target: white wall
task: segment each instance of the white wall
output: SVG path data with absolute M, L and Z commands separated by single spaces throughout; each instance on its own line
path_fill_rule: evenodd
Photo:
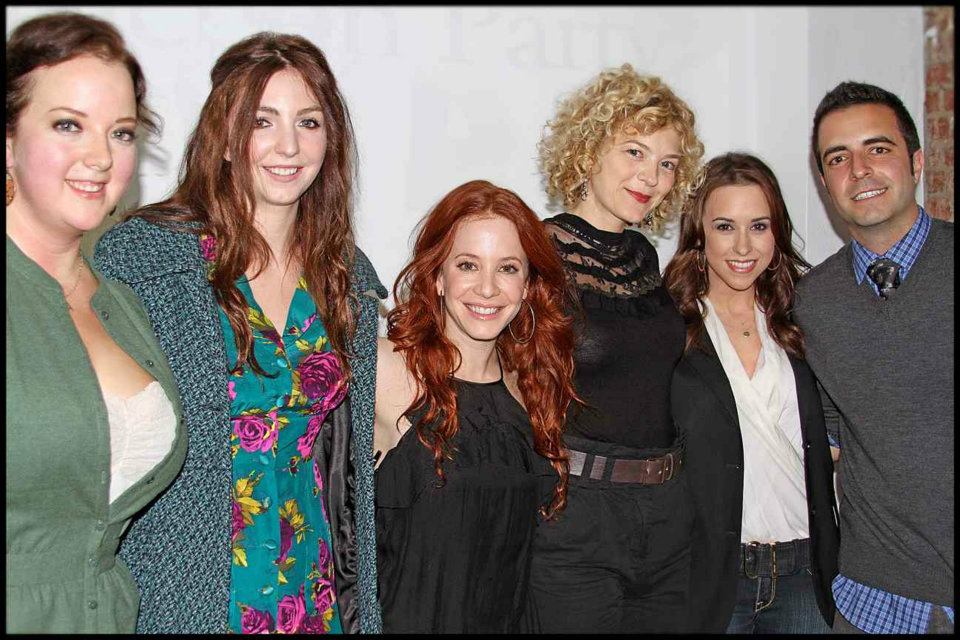
M 752 8 L 541 8 L 79 7 L 71 8 L 107 19 L 118 26 L 143 66 L 148 82 L 148 101 L 165 120 L 163 139 L 141 156 L 139 177 L 125 200 L 130 206 L 160 200 L 174 187 L 183 149 L 209 88 L 208 72 L 219 53 L 236 41 L 261 29 L 302 34 L 327 54 L 353 115 L 360 157 L 360 185 L 356 221 L 358 243 L 370 257 L 388 289 L 408 257 L 413 226 L 440 197 L 462 182 L 480 177 L 514 190 L 543 216 L 550 215 L 536 166 L 536 143 L 559 98 L 583 84 L 603 68 L 630 62 L 638 71 L 662 76 L 695 111 L 707 158 L 733 149 L 751 151 L 769 163 L 777 174 L 808 259 L 816 265 L 844 243 L 818 191 L 808 148 L 812 114 L 823 93 L 843 79 L 875 83 L 900 95 L 922 131 L 923 69 L 922 8 Z M 7 7 L 7 34 L 26 19 L 61 7 Z M 654 238 L 664 266 L 676 248 L 675 232 L 668 229 L 666 237 Z

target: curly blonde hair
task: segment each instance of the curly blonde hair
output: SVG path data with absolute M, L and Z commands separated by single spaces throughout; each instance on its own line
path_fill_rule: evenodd
M 604 70 L 590 83 L 561 102 L 555 118 L 547 123 L 543 137 L 538 146 L 540 167 L 545 179 L 548 198 L 569 208 L 579 201 L 578 190 L 596 169 L 604 145 L 618 133 L 634 129 L 641 134 L 649 134 L 671 124 L 679 133 L 682 156 L 678 164 L 675 182 L 669 193 L 654 211 L 651 225 L 658 231 L 667 220 L 679 213 L 687 197 L 694 192 L 701 178 L 700 163 L 705 148 L 695 133 L 695 117 L 688 105 L 657 77 L 639 75 L 629 63 L 615 69 Z

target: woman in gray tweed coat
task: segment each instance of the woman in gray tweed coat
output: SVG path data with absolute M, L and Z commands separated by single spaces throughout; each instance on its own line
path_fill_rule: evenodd
M 142 595 L 137 629 L 138 633 L 213 633 L 273 630 L 289 632 L 334 631 L 376 633 L 382 628 L 376 594 L 372 444 L 378 301 L 387 295 L 367 257 L 354 245 L 350 212 L 355 153 L 349 114 L 322 52 L 300 36 L 259 33 L 232 46 L 219 58 L 211 73 L 212 88 L 188 145 L 180 183 L 170 199 L 139 210 L 100 239 L 95 256 L 102 273 L 130 285 L 143 302 L 181 391 L 190 444 L 182 474 L 130 528 L 119 551 L 136 579 Z M 297 465 L 315 464 L 315 500 L 299 497 L 318 517 L 298 529 L 294 544 L 281 523 L 279 541 L 267 538 L 254 547 L 249 520 L 287 497 L 253 493 L 254 510 L 240 500 L 235 467 L 245 451 L 257 454 L 267 470 L 303 481 L 311 472 L 297 473 Z M 254 390 L 288 379 L 291 393 L 277 397 L 271 415 L 280 441 L 292 442 L 279 423 L 307 416 L 315 418 L 298 441 L 301 456 L 281 460 L 265 439 L 263 449 L 249 449 L 235 401 L 247 378 L 250 403 L 262 400 Z M 302 368 L 283 345 L 305 349 L 308 326 L 322 323 L 325 332 L 312 355 L 335 361 L 349 387 L 346 399 L 334 408 L 332 390 L 323 399 L 325 412 L 306 413 L 299 405 L 311 399 Z M 286 557 L 302 533 L 319 536 L 320 556 L 302 557 L 297 567 Z M 274 325 L 269 318 L 293 317 L 296 304 L 316 312 L 297 326 Z M 296 596 L 277 597 L 297 570 L 300 582 L 299 605 L 287 606 Z M 252 590 L 240 598 L 241 576 L 251 575 L 255 556 L 262 559 Z M 250 597 L 273 593 L 273 608 L 251 614 Z M 265 336 L 275 336 L 278 358 L 261 358 Z M 248 534 L 247 548 L 238 553 L 237 531 Z M 292 523 L 287 501 L 279 515 Z

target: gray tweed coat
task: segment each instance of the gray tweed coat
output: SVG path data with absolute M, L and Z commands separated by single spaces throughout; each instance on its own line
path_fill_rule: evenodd
M 229 448 L 230 429 L 226 355 L 214 293 L 208 281 L 197 235 L 155 225 L 140 218 L 131 218 L 108 231 L 96 246 L 95 259 L 102 274 L 130 285 L 142 301 L 179 386 L 190 439 L 186 461 L 179 478 L 131 526 L 120 546 L 120 555 L 131 571 L 142 593 L 137 633 L 224 633 L 227 629 L 231 559 L 231 458 Z M 349 391 L 351 436 L 350 445 L 355 481 L 356 588 L 355 607 L 361 633 L 380 633 L 382 626 L 377 594 L 372 446 L 376 369 L 377 302 L 387 294 L 368 258 L 357 248 L 354 269 L 354 288 L 361 305 L 351 362 L 354 378 Z

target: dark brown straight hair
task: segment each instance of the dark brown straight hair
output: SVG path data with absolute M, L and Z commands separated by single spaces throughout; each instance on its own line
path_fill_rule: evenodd
M 727 153 L 710 160 L 704 168 L 704 182 L 687 202 L 683 212 L 677 251 L 664 271 L 664 281 L 686 323 L 687 333 L 686 350 L 703 345 L 704 322 L 698 303 L 709 290 L 706 269 L 700 272 L 705 241 L 703 218 L 706 203 L 711 193 L 719 187 L 734 185 L 756 185 L 763 193 L 771 212 L 771 228 L 775 241 L 774 269 L 764 271 L 755 282 L 756 302 L 766 315 L 768 330 L 775 341 L 788 353 L 796 357 L 803 357 L 803 335 L 791 316 L 796 281 L 809 266 L 792 245 L 793 226 L 777 180 L 771 169 L 760 158 L 744 153 Z

